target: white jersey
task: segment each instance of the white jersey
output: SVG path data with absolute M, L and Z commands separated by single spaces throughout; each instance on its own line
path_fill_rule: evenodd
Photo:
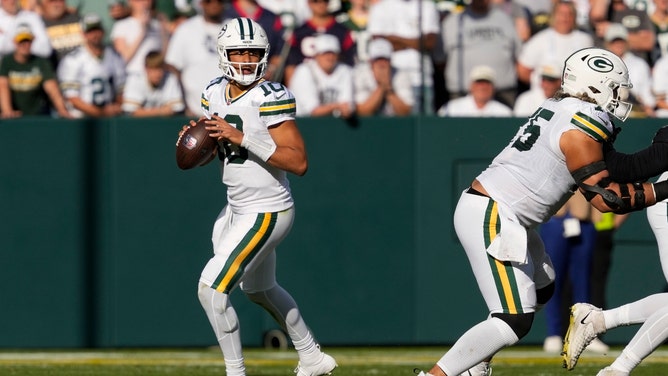
M 186 106 L 192 113 L 197 113 L 200 106 L 200 98 L 202 91 L 206 86 L 212 75 L 219 71 L 218 65 L 219 57 L 217 51 L 217 36 L 223 25 L 205 22 L 202 15 L 192 17 L 177 27 L 169 42 L 165 58 L 166 62 L 178 70 L 185 95 Z
M 137 110 L 141 107 L 146 108 L 156 108 L 164 106 L 168 106 L 176 113 L 184 111 L 185 107 L 179 82 L 175 75 L 166 71 L 163 79 L 157 87 L 153 87 L 149 82 L 145 73 L 132 75 L 128 77 L 124 92 L 122 108 L 124 112 L 131 113 Z
M 290 90 L 292 90 L 300 105 L 297 111 L 297 116 L 310 116 L 311 112 L 317 107 L 324 104 L 333 103 L 349 103 L 352 109 L 354 106 L 353 69 L 345 64 L 338 64 L 334 71 L 330 75 L 324 72 L 313 59 L 308 59 L 296 67 L 292 78 L 290 81 Z
M 594 40 L 590 34 L 579 30 L 575 30 L 568 34 L 560 34 L 550 27 L 539 32 L 532 36 L 522 47 L 518 62 L 524 66 L 533 69 L 530 82 L 531 88 L 540 88 L 541 78 L 541 67 L 548 65 L 552 65 L 561 66 L 563 62 L 573 53 L 583 48 L 594 46 Z
M 450 100 L 438 110 L 438 116 L 451 117 L 511 117 L 513 114 L 511 108 L 504 104 L 493 99 L 489 100 L 481 109 L 477 106 L 473 97 L 470 95 Z
M 567 168 L 564 156 L 559 145 L 560 138 L 564 132 L 575 129 L 582 131 L 596 140 L 602 142 L 608 140 L 614 132 L 614 127 L 607 114 L 594 104 L 588 103 L 575 98 L 566 98 L 561 100 L 547 99 L 519 130 L 510 143 L 477 178 L 482 184 L 493 199 L 515 214 L 522 225 L 526 227 L 533 227 L 549 219 L 568 199 L 574 191 L 575 182 Z
M 100 106 L 112 103 L 118 93 L 122 92 L 125 82 L 125 65 L 121 57 L 110 47 L 106 47 L 101 59 L 91 53 L 86 46 L 82 46 L 66 55 L 60 63 L 57 70 L 57 75 L 64 98 L 78 97 L 85 102 Z M 69 110 L 74 117 L 84 117 L 82 112 L 73 108 L 68 102 Z
M 269 127 L 295 118 L 296 103 L 293 95 L 286 87 L 279 83 L 267 81 L 261 82 L 239 97 L 229 100 L 227 93 L 228 80 L 220 76 L 210 82 L 202 94 L 201 107 L 206 117 L 216 114 L 241 131 L 273 146 L 274 142 L 268 131 Z M 244 214 L 282 211 L 293 206 L 287 175 L 285 171 L 271 166 L 243 148 L 225 143 L 218 149 L 225 152 L 218 155 L 223 158 L 220 163 L 223 183 L 227 186 L 227 202 L 236 214 Z

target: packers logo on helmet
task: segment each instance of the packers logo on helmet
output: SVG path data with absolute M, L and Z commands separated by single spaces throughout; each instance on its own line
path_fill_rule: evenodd
M 605 73 L 612 71 L 614 66 L 612 62 L 608 58 L 601 56 L 595 56 L 588 58 L 587 63 L 590 68 L 598 72 Z

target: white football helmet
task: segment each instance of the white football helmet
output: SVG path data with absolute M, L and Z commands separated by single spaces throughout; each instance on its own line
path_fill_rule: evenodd
M 633 105 L 625 101 L 629 95 L 629 90 L 632 86 L 626 65 L 617 55 L 604 49 L 591 47 L 579 50 L 566 58 L 561 87 L 567 93 L 573 95 L 586 94 L 608 113 L 623 121 L 627 118 Z
M 266 32 L 258 23 L 248 18 L 236 18 L 227 22 L 222 28 L 217 37 L 217 49 L 219 57 L 219 67 L 222 71 L 224 77 L 237 82 L 242 85 L 247 86 L 261 79 L 265 74 L 270 46 Z M 228 51 L 239 49 L 247 50 L 252 49 L 264 51 L 263 55 L 258 63 L 244 63 L 244 65 L 255 64 L 254 74 L 244 74 L 233 67 L 228 55 Z

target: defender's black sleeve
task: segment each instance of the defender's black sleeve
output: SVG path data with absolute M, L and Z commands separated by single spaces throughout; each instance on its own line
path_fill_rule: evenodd
M 645 181 L 652 177 L 657 176 L 668 169 L 668 126 L 664 126 L 657 131 L 650 146 L 632 154 L 627 154 L 616 151 L 612 143 L 610 142 L 603 144 L 603 152 L 607 168 L 613 181 L 621 183 L 628 183 L 641 181 Z

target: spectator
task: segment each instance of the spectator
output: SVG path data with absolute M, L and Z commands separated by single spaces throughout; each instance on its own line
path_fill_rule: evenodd
M 369 14 L 370 2 L 369 0 L 349 0 L 350 8 L 346 11 L 336 16 L 337 21 L 345 26 L 351 31 L 356 47 L 355 60 L 355 64 L 362 62 L 367 62 L 369 58 L 368 53 L 369 43 L 371 39 L 371 36 L 367 28 Z
M 270 43 L 271 48 L 269 52 L 268 63 L 265 75 L 266 80 L 276 81 L 283 73 L 276 71 L 282 68 L 281 53 L 283 50 L 285 29 L 282 24 L 280 17 L 259 5 L 256 0 L 232 0 L 229 6 L 225 8 L 224 19 L 231 19 L 241 17 L 249 18 L 255 21 L 262 26 L 267 33 Z M 287 58 L 287 50 L 285 56 Z
M 322 34 L 314 38 L 314 59 L 309 59 L 298 65 L 294 72 L 294 78 L 291 82 L 290 90 L 293 92 L 298 104 L 297 109 L 297 116 L 329 116 L 349 118 L 353 115 L 355 110 L 353 90 L 353 71 L 351 67 L 338 61 L 338 56 L 341 50 L 338 38 L 329 34 Z
M 411 83 L 414 99 L 413 113 L 433 113 L 434 90 L 433 85 L 433 63 L 431 55 L 435 48 L 440 31 L 438 10 L 432 0 L 383 0 L 371 6 L 367 29 L 373 38 L 385 38 L 391 42 L 394 50 L 391 61 L 392 67 L 401 72 L 407 72 L 411 77 Z
M 92 117 L 104 117 L 115 116 L 121 114 L 122 92 L 125 81 L 125 66 L 123 60 L 111 47 L 106 45 L 104 41 L 104 31 L 101 18 L 94 14 L 84 15 L 82 22 L 82 30 L 84 37 L 84 45 L 78 48 L 64 57 L 57 70 L 57 76 L 71 113 L 78 118 L 87 116 Z
M 49 99 L 59 116 L 66 118 L 71 117 L 65 106 L 64 100 L 60 92 L 54 71 L 49 61 L 45 58 L 36 56 L 31 53 L 31 46 L 34 36 L 29 26 L 25 25 L 18 25 L 13 40 L 16 45 L 14 52 L 10 55 L 5 56 L 0 63 L 0 110 L 2 118 L 8 118 L 29 115 L 50 115 Z
M 68 7 L 77 11 L 75 12 L 81 15 L 88 14 L 97 14 L 102 20 L 102 25 L 105 30 L 111 30 L 115 21 L 125 18 L 130 14 L 130 9 L 125 0 L 66 0 Z M 104 43 L 110 43 L 107 38 Z M 105 34 L 105 38 L 109 37 Z
M 404 116 L 410 114 L 414 100 L 409 76 L 404 72 L 398 72 L 391 67 L 390 61 L 392 53 L 392 46 L 389 41 L 380 38 L 372 40 L 369 45 L 368 62 L 358 62 L 354 68 L 354 88 L 357 114 L 363 116 L 377 115 L 398 116 Z
M 186 115 L 193 116 L 200 113 L 200 100 L 202 91 L 210 80 L 210 72 L 218 70 L 219 57 L 217 51 L 217 36 L 223 25 L 224 0 L 199 0 L 202 7 L 202 14 L 191 17 L 177 28 L 171 38 L 168 45 L 165 60 L 178 74 L 181 86 L 184 91 L 184 96 L 186 103 Z
M 633 110 L 630 115 L 633 117 L 655 117 L 654 109 L 656 102 L 652 89 L 652 83 L 651 70 L 649 64 L 643 59 L 635 55 L 629 51 L 628 36 L 627 30 L 622 24 L 610 23 L 607 28 L 605 36 L 605 48 L 612 52 L 623 60 L 629 71 L 630 80 L 633 82 L 633 86 L 630 90 L 630 97 L 628 101 L 634 104 Z
M 515 117 L 527 117 L 532 115 L 548 98 L 552 98 L 561 87 L 561 76 L 564 69 L 554 64 L 546 65 L 541 68 L 541 84 L 540 88 L 528 90 L 520 94 L 516 100 L 513 112 Z
M 515 0 L 515 2 L 527 9 L 530 15 L 531 34 L 533 35 L 549 26 L 549 20 L 552 10 L 554 0 Z
M 592 13 L 596 13 L 590 16 L 591 21 L 594 25 L 595 35 L 595 45 L 600 46 L 605 45 L 605 34 L 610 24 L 617 23 L 624 25 L 627 29 L 628 33 L 629 50 L 649 62 L 649 55 L 655 45 L 656 37 L 652 23 L 646 10 L 631 9 L 623 0 L 592 0 Z M 601 11 L 602 7 L 605 11 Z
M 668 55 L 660 58 L 655 64 L 652 71 L 652 90 L 655 95 L 656 105 L 656 109 L 655 113 L 657 117 L 661 117 L 663 118 L 668 117 Z
M 26 25 L 31 29 L 34 36 L 31 47 L 31 53 L 34 55 L 47 58 L 51 55 L 52 50 L 43 21 L 37 13 L 27 10 L 22 10 L 19 5 L 19 0 L 0 0 L 0 56 L 10 54 L 14 51 L 16 45 L 12 37 L 16 34 L 17 29 L 17 25 L 22 24 Z
M 307 20 L 304 24 L 296 28 L 290 40 L 290 51 L 285 69 L 285 82 L 290 85 L 291 78 L 297 65 L 302 63 L 305 59 L 314 57 L 314 38 L 320 34 L 328 34 L 336 36 L 338 38 L 341 49 L 339 56 L 342 62 L 352 67 L 354 63 L 355 45 L 350 31 L 343 25 L 337 22 L 335 18 L 328 9 L 329 0 L 308 0 L 308 5 L 312 13 L 312 17 Z
M 258 0 L 258 3 L 263 7 L 271 11 L 280 17 L 283 25 L 289 29 L 294 29 L 304 24 L 312 15 L 307 3 L 307 0 Z
M 439 116 L 454 117 L 508 117 L 512 116 L 512 112 L 511 108 L 504 104 L 493 99 L 495 92 L 495 72 L 491 67 L 484 65 L 478 65 L 471 70 L 469 77 L 469 94 L 463 97 L 452 99 L 437 111 Z
M 465 78 L 470 76 L 473 67 L 483 64 L 494 67 L 497 79 L 496 86 L 497 98 L 506 105 L 512 107 L 517 95 L 517 84 L 516 59 L 520 52 L 521 44 L 512 19 L 502 11 L 490 5 L 490 0 L 472 0 L 462 13 L 450 14 L 444 21 L 442 27 L 442 37 L 446 56 L 445 79 L 448 92 L 451 100 L 468 94 L 468 83 Z
M 492 0 L 491 2 L 493 6 L 498 8 L 511 17 L 514 23 L 517 34 L 521 42 L 524 42 L 530 38 L 531 34 L 531 24 L 530 13 L 528 9 L 514 0 Z
M 554 5 L 550 23 L 550 27 L 537 33 L 528 40 L 522 48 L 518 61 L 517 69 L 518 77 L 522 82 L 529 85 L 531 89 L 540 88 L 541 77 L 540 67 L 560 61 L 565 61 L 571 54 L 580 49 L 593 46 L 593 39 L 591 35 L 576 28 L 576 8 L 572 2 L 564 0 L 558 0 Z
M 142 74 L 144 70 L 144 60 L 148 52 L 153 51 L 164 51 L 167 44 L 167 30 L 159 20 L 155 17 L 153 9 L 153 0 L 129 0 L 129 4 L 131 12 L 129 17 L 124 18 L 115 22 L 111 30 L 111 40 L 114 48 L 121 56 L 126 64 L 126 73 L 129 75 Z
M 185 104 L 183 100 L 182 91 L 176 76 L 168 71 L 164 62 L 164 57 L 160 51 L 151 51 L 146 55 L 145 62 L 145 74 L 129 75 L 127 81 L 124 92 L 122 110 L 126 113 L 136 117 L 161 116 L 169 116 L 177 114 L 182 114 L 185 109 Z
M 668 54 L 668 0 L 654 0 L 654 12 L 650 15 L 650 19 L 654 27 L 656 38 L 655 44 L 650 54 L 650 64 L 652 67 L 659 58 Z
M 55 67 L 65 55 L 83 44 L 83 38 L 80 25 L 80 15 L 70 12 L 67 7 L 64 0 L 40 0 L 42 15 L 42 19 L 45 25 L 47 34 L 51 45 L 53 49 L 53 59 Z

